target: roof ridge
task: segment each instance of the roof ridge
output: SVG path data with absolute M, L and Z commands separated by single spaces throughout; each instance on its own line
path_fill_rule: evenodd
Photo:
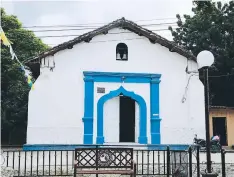
M 170 41 L 163 37 L 157 34 L 152 31 L 145 28 L 132 21 L 128 20 L 123 17 L 122 17 L 96 29 L 83 34 L 73 39 L 55 46 L 47 51 L 41 53 L 36 57 L 32 59 L 25 62 L 26 63 L 28 63 L 36 61 L 46 57 L 49 56 L 53 55 L 58 52 L 62 50 L 64 50 L 78 43 L 83 42 L 88 42 L 94 37 L 100 34 L 107 34 L 109 30 L 114 29 L 112 28 L 122 27 L 123 29 L 127 29 L 139 35 L 142 35 L 149 39 L 151 43 L 158 43 L 168 48 L 172 52 L 176 52 L 181 55 L 189 59 L 196 61 L 196 57 L 189 51 L 178 45 L 172 41 Z

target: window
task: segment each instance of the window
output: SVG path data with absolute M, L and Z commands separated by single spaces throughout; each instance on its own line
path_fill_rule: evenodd
M 119 43 L 116 47 L 116 60 L 128 60 L 128 49 L 127 45 L 123 43 Z

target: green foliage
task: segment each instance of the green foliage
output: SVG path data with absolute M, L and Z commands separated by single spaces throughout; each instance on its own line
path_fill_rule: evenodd
M 174 30 L 170 27 L 169 28 L 173 36 L 173 40 L 179 45 L 189 50 L 196 56 L 200 51 L 205 50 L 209 50 L 214 54 L 215 58 L 215 63 L 210 72 L 210 75 L 230 75 L 226 77 L 210 77 L 210 88 L 212 99 L 212 105 L 230 106 L 234 106 L 234 1 L 230 1 L 229 3 L 222 4 L 221 2 L 201 1 L 194 1 L 194 7 L 192 10 L 195 14 L 192 16 L 188 15 L 184 15 L 185 22 L 181 19 L 180 15 L 177 15 L 177 20 L 178 28 Z
M 21 137 L 25 137 L 26 128 L 27 122 L 27 117 L 28 95 L 30 89 L 25 79 L 23 74 L 20 70 L 20 65 L 16 61 L 11 59 L 9 48 L 1 44 L 1 121 L 2 143 L 13 143 L 15 144 L 24 142 L 18 138 L 12 137 L 14 132 L 21 135 Z M 13 49 L 17 56 L 20 61 L 24 61 L 31 57 L 35 56 L 38 53 L 46 50 L 47 46 L 30 31 L 22 28 L 22 25 L 19 21 L 16 16 L 11 15 L 7 15 L 3 9 L 1 9 L 1 21 L 2 27 L 8 39 L 13 43 L 12 45 Z

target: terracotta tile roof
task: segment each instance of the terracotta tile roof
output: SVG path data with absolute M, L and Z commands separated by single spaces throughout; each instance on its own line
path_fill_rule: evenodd
M 100 34 L 107 34 L 109 30 L 116 28 L 121 28 L 126 29 L 135 33 L 139 35 L 139 36 L 143 36 L 149 39 L 151 43 L 157 43 L 168 48 L 170 52 L 175 52 L 189 59 L 196 61 L 196 57 L 189 51 L 179 46 L 173 42 L 168 40 L 153 32 L 140 26 L 133 22 L 124 18 L 121 18 L 97 29 L 79 36 L 80 37 L 73 38 L 75 39 L 63 43 L 50 49 L 47 51 L 40 54 L 36 57 L 32 59 L 27 61 L 26 63 L 31 63 L 38 62 L 39 60 L 48 56 L 54 55 L 56 53 L 62 50 L 64 50 L 71 47 L 76 44 L 83 42 L 89 42 L 94 37 Z

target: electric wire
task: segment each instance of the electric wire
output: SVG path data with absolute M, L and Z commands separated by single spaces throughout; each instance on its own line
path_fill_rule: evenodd
M 47 35 L 37 36 L 39 38 L 50 38 L 57 37 L 55 38 L 60 37 L 78 37 L 82 35 L 78 34 L 69 34 L 65 35 L 66 34 L 62 35 L 49 35 L 45 36 Z M 116 33 L 112 32 L 114 33 L 107 33 L 110 34 L 122 34 L 127 33 L 125 34 L 129 33 L 133 33 L 131 32 L 114 32 Z M 154 32 L 155 31 L 165 31 L 169 30 L 165 28 L 165 29 L 152 30 L 150 30 Z
M 196 76 L 198 74 L 191 74 L 189 77 L 188 82 L 187 80 L 187 85 L 186 85 L 184 94 L 182 98 L 182 103 L 184 103 L 186 101 L 187 97 L 188 85 L 189 87 L 190 80 L 192 76 Z
M 105 23 L 94 23 L 78 24 L 74 24 L 58 25 L 44 25 L 46 26 L 42 25 L 28 26 L 23 26 L 23 28 L 47 28 L 62 27 L 67 27 L 82 26 L 90 26 L 99 24 L 100 25 L 107 24 L 111 22 L 107 22 Z M 142 20 L 132 21 L 135 22 L 142 22 L 147 21 L 162 20 L 172 20 L 172 19 L 176 20 L 178 18 L 162 18 L 160 19 L 156 19 L 146 20 Z M 167 23 L 157 23 L 157 25 L 164 24 L 178 23 L 176 22 L 169 22 Z
M 207 77 L 215 78 L 224 77 L 233 76 L 234 74 L 234 73 L 232 74 L 221 75 L 213 76 L 209 76 Z
M 207 77 L 212 78 L 226 77 L 233 76 L 234 74 L 234 73 L 232 74 L 218 75 L 210 75 Z M 199 74 L 198 74 L 194 74 L 192 75 L 199 76 Z
M 63 31 L 79 31 L 91 29 L 96 29 L 100 27 L 101 26 L 94 28 L 93 27 L 81 28 L 74 28 L 60 29 L 53 29 L 39 30 L 30 30 L 33 32 L 38 32 L 36 33 L 43 32 L 48 32 Z M 150 25 L 140 25 L 144 27 L 144 26 L 148 26 L 146 27 L 151 26 L 152 26 L 152 24 Z M 172 25 L 174 27 L 178 25 Z
M 191 74 L 188 79 L 185 89 L 183 96 L 181 101 L 182 101 L 183 104 L 185 102 L 187 98 L 187 94 L 190 81 L 191 77 L 194 76 L 199 76 L 199 74 Z M 219 75 L 207 76 L 210 78 L 218 78 L 225 77 L 234 76 L 234 72 L 233 74 Z

